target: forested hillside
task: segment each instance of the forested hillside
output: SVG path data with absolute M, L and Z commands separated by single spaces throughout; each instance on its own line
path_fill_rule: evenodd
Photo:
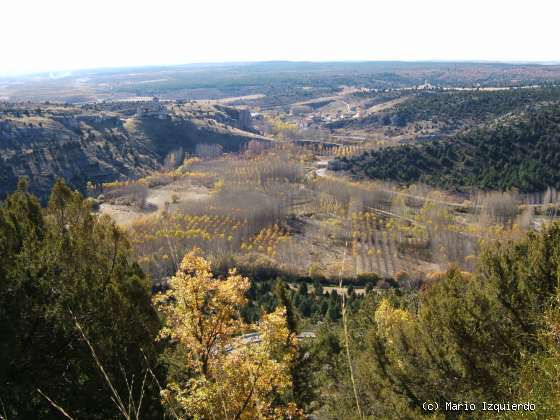
M 532 88 L 491 91 L 479 90 L 440 92 L 427 92 L 418 94 L 394 108 L 393 114 L 401 124 L 418 121 L 441 120 L 453 125 L 462 122 L 479 123 L 515 111 L 523 110 L 527 105 L 560 100 L 560 88 L 554 87 L 536 89 Z
M 397 103 L 393 107 L 357 118 L 348 118 L 333 122 L 328 125 L 332 128 L 363 128 L 385 126 L 403 127 L 420 123 L 427 123 L 431 126 L 438 127 L 445 133 L 455 130 L 471 127 L 514 112 L 518 113 L 533 105 L 555 103 L 560 101 L 560 88 L 553 86 L 535 88 L 524 88 L 497 90 L 437 90 L 414 92 L 402 92 L 398 95 L 387 96 L 384 100 L 389 101 L 401 96 L 403 100 L 396 99 Z
M 342 158 L 331 163 L 330 168 L 348 170 L 354 175 L 400 182 L 405 184 L 419 182 L 446 189 L 459 189 L 467 187 L 474 187 L 489 190 L 502 190 L 517 189 L 524 192 L 543 191 L 547 186 L 560 187 L 560 174 L 558 170 L 558 163 L 560 156 L 560 108 L 556 105 L 536 107 L 524 114 L 500 120 L 490 125 L 473 129 L 449 139 L 431 142 L 415 146 L 407 145 L 364 153 L 356 157 Z

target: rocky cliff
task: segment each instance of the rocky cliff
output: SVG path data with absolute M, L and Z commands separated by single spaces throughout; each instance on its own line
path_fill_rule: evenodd
M 0 199 L 14 189 L 19 176 L 29 176 L 31 190 L 45 200 L 54 181 L 61 176 L 73 187 L 84 191 L 88 181 L 99 183 L 142 176 L 161 167 L 167 154 L 178 149 L 193 154 L 198 143 L 221 144 L 225 151 L 235 151 L 256 135 L 239 129 L 240 119 L 234 110 L 230 115 L 222 110 L 207 107 L 202 109 L 193 105 L 166 104 L 164 112 L 157 115 L 136 115 L 134 104 L 127 103 L 117 104 L 113 103 L 78 106 L 27 103 L 23 104 L 4 104 L 0 109 Z

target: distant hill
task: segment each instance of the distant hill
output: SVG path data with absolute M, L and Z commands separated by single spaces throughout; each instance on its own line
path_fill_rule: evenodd
M 142 176 L 162 166 L 167 155 L 176 150 L 193 153 L 198 143 L 221 144 L 224 151 L 236 151 L 256 134 L 240 129 L 247 128 L 238 110 L 232 108 L 190 105 L 166 105 L 164 114 L 146 112 L 143 116 L 136 115 L 137 104 L 133 103 L 113 103 L 78 106 L 47 104 L 26 104 L 0 104 L 0 152 L 0 199 L 15 189 L 18 177 L 25 175 L 30 178 L 30 190 L 44 199 L 57 178 L 62 177 L 73 187 L 84 191 L 88 181 L 99 183 Z
M 367 153 L 351 158 L 344 158 L 331 162 L 330 168 L 334 170 L 349 170 L 353 175 L 400 182 L 405 184 L 419 182 L 442 188 L 454 190 L 471 187 L 489 190 L 507 190 L 515 188 L 523 192 L 543 191 L 549 185 L 560 189 L 560 105 L 538 106 L 526 112 L 503 118 L 479 128 L 473 129 L 445 140 L 435 141 L 414 146 L 408 145 L 395 147 Z
M 514 86 L 533 85 L 553 81 L 560 82 L 560 65 L 453 62 L 287 62 L 270 62 L 198 64 L 187 65 L 87 70 L 76 71 L 55 77 L 49 74 L 34 75 L 18 78 L 0 78 L 0 98 L 7 97 L 12 101 L 30 100 L 35 101 L 51 100 L 79 103 L 102 99 L 114 99 L 132 96 L 156 95 L 168 99 L 212 99 L 260 94 L 265 96 L 253 102 L 261 106 L 278 106 L 310 99 L 335 93 L 342 86 L 358 86 L 373 89 L 389 89 L 416 86 L 428 83 L 435 86 L 462 87 Z
M 343 119 L 329 124 L 330 128 L 362 129 L 371 127 L 390 126 L 402 127 L 419 122 L 427 122 L 433 125 L 437 125 L 443 131 L 455 130 L 483 123 L 512 112 L 519 112 L 532 105 L 560 101 L 560 87 L 551 86 L 547 87 L 495 90 L 459 90 L 447 91 L 439 90 L 414 92 L 403 92 L 401 100 L 393 106 L 385 108 L 380 112 L 375 112 L 360 118 Z M 393 97 L 387 96 L 388 102 Z

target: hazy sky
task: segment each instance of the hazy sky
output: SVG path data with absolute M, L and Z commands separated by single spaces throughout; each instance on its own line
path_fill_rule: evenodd
M 281 60 L 431 60 L 560 61 L 559 0 L 506 1 L 502 0 L 381 0 L 321 0 L 197 0 L 172 1 L 168 0 L 0 0 L 0 74 L 99 67 L 204 62 Z

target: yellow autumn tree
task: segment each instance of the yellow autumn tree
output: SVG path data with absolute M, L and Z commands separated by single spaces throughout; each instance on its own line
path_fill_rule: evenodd
M 285 398 L 291 387 L 289 369 L 296 347 L 296 339 L 287 328 L 285 308 L 279 307 L 272 313 L 264 315 L 258 324 L 247 324 L 242 321 L 239 310 L 246 302 L 245 294 L 249 287 L 249 280 L 231 270 L 226 278 L 218 278 L 213 275 L 209 262 L 199 255 L 198 250 L 193 250 L 185 256 L 176 275 L 169 282 L 170 287 L 166 292 L 155 296 L 155 302 L 164 317 L 164 325 L 159 334 L 159 339 L 167 339 L 177 347 L 178 360 L 173 363 L 179 364 L 180 374 L 169 380 L 162 394 L 163 403 L 178 416 L 199 419 L 223 418 L 230 419 L 277 418 L 293 418 L 299 415 L 298 409 Z M 255 333 L 250 335 L 240 335 L 249 331 Z

